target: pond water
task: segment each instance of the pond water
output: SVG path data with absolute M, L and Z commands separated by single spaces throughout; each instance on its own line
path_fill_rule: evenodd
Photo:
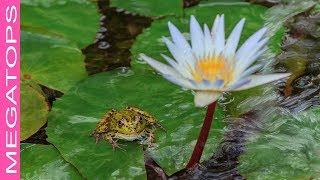
M 219 100 L 218 118 L 223 117 L 223 121 L 214 126 L 215 139 L 208 143 L 214 148 L 207 151 L 206 159 L 192 170 L 181 170 L 177 172 L 168 173 L 166 167 L 174 167 L 181 169 L 184 159 L 177 156 L 177 160 L 182 162 L 175 164 L 160 159 L 165 155 L 161 155 L 159 159 L 152 153 L 177 153 L 179 147 L 169 146 L 149 154 L 145 153 L 145 166 L 148 179 L 283 179 L 315 179 L 320 178 L 320 128 L 319 123 L 320 111 L 311 109 L 320 105 L 319 95 L 320 91 L 320 33 L 319 29 L 320 13 L 313 11 L 310 4 L 294 5 L 282 14 L 280 18 L 276 16 L 282 8 L 270 10 L 271 15 L 266 19 L 275 21 L 271 25 L 272 30 L 279 28 L 282 24 L 273 20 L 278 18 L 285 23 L 284 34 L 280 33 L 281 43 L 273 46 L 280 46 L 276 52 L 269 52 L 266 58 L 274 57 L 275 61 L 265 67 L 266 71 L 291 72 L 292 76 L 286 81 L 278 81 L 275 86 L 236 93 L 225 93 L 223 98 Z M 60 91 L 53 90 L 45 86 L 41 86 L 51 103 L 57 98 L 62 96 L 64 99 L 55 104 L 58 108 L 48 117 L 53 119 L 46 132 L 47 123 L 38 132 L 23 142 L 29 143 L 54 144 L 57 148 L 62 150 L 63 157 L 77 167 L 83 163 L 84 156 L 78 159 L 73 154 L 86 152 L 75 141 L 74 145 L 79 151 L 69 150 L 67 146 L 58 144 L 63 140 L 58 140 L 59 136 L 67 136 L 75 139 L 72 134 L 67 133 L 59 123 L 64 122 L 64 117 L 71 117 L 72 108 L 76 109 L 81 106 L 71 104 L 71 111 L 61 112 L 71 101 L 85 104 L 80 108 L 101 106 L 98 102 L 106 102 L 98 99 L 108 94 L 117 93 L 114 96 L 120 99 L 125 99 L 123 92 L 128 92 L 124 83 L 118 90 L 114 84 L 121 82 L 138 86 L 143 86 L 143 78 L 149 83 L 156 78 L 154 71 L 147 69 L 140 72 L 142 67 L 136 62 L 131 62 L 135 57 L 137 49 L 142 48 L 136 46 L 131 49 L 135 41 L 142 40 L 137 36 L 144 32 L 144 37 L 153 38 L 152 34 L 148 36 L 150 29 L 146 30 L 155 21 L 160 23 L 152 26 L 162 25 L 161 18 L 152 18 L 138 15 L 119 8 L 110 7 L 108 1 L 97 1 L 100 13 L 100 27 L 92 44 L 82 49 L 82 53 L 85 57 L 85 67 L 88 74 L 92 75 L 116 69 L 117 74 L 107 72 L 108 78 L 103 78 L 98 75 L 91 78 L 91 82 L 84 80 L 77 87 L 70 90 L 68 96 L 64 97 Z M 185 90 L 173 88 L 171 94 L 164 90 L 170 98 L 176 95 L 177 99 L 172 99 L 172 103 L 166 103 L 166 108 L 147 107 L 152 103 L 141 99 L 141 105 L 152 112 L 164 114 L 169 108 L 173 104 L 178 104 L 180 108 L 176 111 L 168 111 L 166 116 L 183 119 L 183 116 L 195 116 L 204 115 L 204 110 L 198 113 L 194 112 L 189 103 L 182 103 L 178 97 L 185 97 Z M 180 138 L 179 133 L 186 134 L 191 133 L 192 126 L 187 121 L 185 126 L 179 128 L 176 134 L 170 133 L 170 142 Z M 72 116 L 79 122 L 97 116 L 94 111 L 86 109 L 82 111 L 90 115 Z M 138 177 L 145 172 L 137 166 L 127 172 L 118 172 L 113 174 L 116 179 L 121 173 L 136 172 Z M 119 99 L 119 105 L 111 103 L 107 106 L 121 107 L 126 103 L 137 103 L 136 99 L 128 97 L 123 105 Z M 103 79 L 108 85 L 91 86 L 93 81 L 98 82 Z M 93 177 L 94 173 L 81 169 L 80 173 Z M 184 5 L 189 6 L 199 3 L 198 1 L 186 1 Z M 180 112 L 184 108 L 193 113 L 187 115 Z M 158 141 L 166 143 L 165 136 L 160 136 Z M 275 3 L 264 1 L 264 5 L 271 6 Z M 100 87 L 110 88 L 111 89 L 106 89 L 106 93 L 101 92 Z M 156 93 L 156 87 L 151 87 L 150 92 Z M 100 91 L 93 95 L 89 93 L 97 89 Z M 142 149 L 137 154 L 136 158 L 142 156 Z M 132 76 L 143 77 L 142 79 L 135 80 Z M 96 161 L 90 165 L 99 166 Z M 117 77 L 129 77 L 126 79 L 120 79 Z M 137 148 L 130 144 L 128 148 Z M 160 164 L 165 164 L 166 168 L 162 168 Z M 74 100 L 78 95 L 81 100 Z M 119 159 L 122 154 L 115 154 Z M 146 71 L 153 75 L 145 75 Z M 141 87 L 141 91 L 149 88 Z M 86 139 L 84 135 L 78 139 Z M 137 160 L 139 165 L 144 162 Z M 132 65 L 134 70 L 128 69 Z M 142 95 L 138 91 L 135 95 Z

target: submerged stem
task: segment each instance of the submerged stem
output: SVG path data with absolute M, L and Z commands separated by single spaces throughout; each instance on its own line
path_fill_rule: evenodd
M 213 117 L 215 111 L 216 103 L 215 101 L 208 106 L 205 118 L 200 133 L 198 137 L 197 142 L 194 149 L 191 157 L 186 167 L 188 169 L 192 168 L 193 167 L 197 164 L 199 163 L 201 157 L 207 140 L 209 133 Z

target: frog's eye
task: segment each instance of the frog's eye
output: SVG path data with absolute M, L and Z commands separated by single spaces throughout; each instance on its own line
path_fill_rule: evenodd
M 118 126 L 121 127 L 125 124 L 124 120 L 125 121 L 124 119 L 120 119 L 122 120 L 118 121 Z
M 134 120 L 140 122 L 138 123 L 142 123 L 143 122 L 143 118 L 140 116 L 134 116 Z

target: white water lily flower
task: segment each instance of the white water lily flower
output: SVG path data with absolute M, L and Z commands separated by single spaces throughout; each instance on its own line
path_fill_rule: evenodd
M 284 78 L 290 75 L 289 73 L 284 73 L 261 75 L 251 75 L 255 72 L 262 68 L 263 64 L 254 64 L 258 57 L 265 52 L 268 39 L 263 37 L 268 28 L 265 27 L 259 30 L 246 40 L 238 50 L 237 49 L 245 19 L 242 19 L 234 28 L 225 42 L 224 15 L 218 16 L 215 19 L 211 32 L 206 24 L 201 28 L 194 16 L 191 16 L 190 25 L 190 32 L 191 46 L 178 29 L 170 22 L 168 24 L 172 39 L 172 41 L 164 37 L 163 40 L 166 44 L 174 59 L 162 54 L 160 55 L 171 65 L 169 66 L 153 59 L 143 54 L 139 56 L 151 66 L 162 74 L 164 78 L 172 82 L 185 88 L 196 90 L 194 102 L 197 107 L 202 107 L 214 102 L 226 91 L 232 91 L 243 90 Z

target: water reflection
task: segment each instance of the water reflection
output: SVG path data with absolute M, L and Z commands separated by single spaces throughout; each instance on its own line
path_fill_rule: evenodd
M 129 50 L 136 36 L 141 33 L 144 28 L 149 26 L 152 21 L 150 18 L 139 16 L 119 8 L 113 8 L 109 7 L 109 1 L 98 0 L 99 10 L 101 14 L 102 14 L 100 18 L 100 27 L 97 31 L 96 37 L 92 44 L 87 47 L 83 49 L 83 53 L 86 57 L 85 59 L 87 72 L 91 75 L 97 73 L 114 69 L 120 67 L 130 67 L 130 58 L 131 54 Z

